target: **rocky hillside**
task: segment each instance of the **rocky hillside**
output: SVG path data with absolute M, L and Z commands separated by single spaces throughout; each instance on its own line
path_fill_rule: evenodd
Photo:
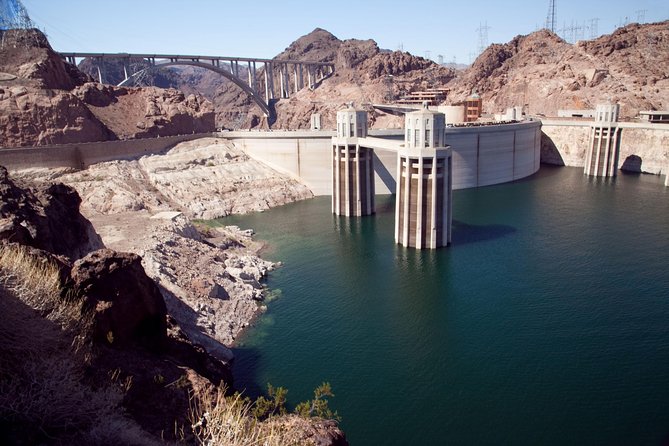
M 472 90 L 477 90 L 484 100 L 484 111 L 493 112 L 501 111 L 510 106 L 527 104 L 528 112 L 555 116 L 558 109 L 587 109 L 607 100 L 620 103 L 622 116 L 633 117 L 641 110 L 668 109 L 669 103 L 669 20 L 661 23 L 642 25 L 632 24 L 591 41 L 584 41 L 570 44 L 545 29 L 526 36 L 518 36 L 508 43 L 491 45 L 476 60 L 470 69 L 449 84 L 452 89 L 451 100 L 463 100 Z
M 276 101 L 277 120 L 271 127 L 290 129 L 309 128 L 311 113 L 321 113 L 323 128 L 335 128 L 336 111 L 351 100 L 357 104 L 383 102 L 389 90 L 384 83 L 386 75 L 393 75 L 394 85 L 393 94 L 398 97 L 410 91 L 437 85 L 443 85 L 455 77 L 455 71 L 438 65 L 434 62 L 399 51 L 391 52 L 381 50 L 373 40 L 341 40 L 327 31 L 318 28 L 294 42 L 275 59 L 296 59 L 335 62 L 335 74 L 312 91 L 306 87 L 290 98 Z M 248 128 L 267 125 L 259 109 L 235 87 L 220 89 L 213 100 L 217 110 L 217 118 L 223 126 Z M 377 126 L 400 125 L 399 119 L 384 120 L 385 116 L 369 110 L 372 121 L 383 119 Z
M 373 40 L 341 40 L 327 31 L 318 28 L 294 42 L 275 58 L 327 61 L 335 64 L 337 72 L 312 91 L 306 88 L 286 99 L 277 100 L 274 105 L 277 117 L 270 127 L 291 129 L 308 128 L 311 113 L 321 113 L 323 128 L 334 128 L 336 111 L 351 100 L 359 105 L 386 101 L 389 94 L 387 75 L 393 75 L 392 94 L 396 99 L 411 91 L 444 86 L 452 89 L 448 103 L 461 101 L 473 91 L 478 91 L 484 99 L 484 111 L 494 113 L 516 105 L 526 105 L 527 112 L 555 115 L 559 109 L 586 109 L 606 100 L 620 102 L 623 117 L 633 117 L 642 109 L 665 109 L 669 107 L 669 22 L 641 25 L 633 24 L 593 40 L 570 44 L 545 29 L 525 36 L 518 36 L 507 43 L 490 45 L 468 69 L 455 70 L 405 52 L 381 50 Z M 149 84 L 174 86 L 188 93 L 201 92 L 214 103 L 217 126 L 229 128 L 266 128 L 270 126 L 257 106 L 231 82 L 210 71 L 197 68 L 183 68 L 176 70 L 162 70 L 151 75 Z M 369 110 L 372 127 L 400 127 L 402 119 Z M 122 69 L 112 63 L 107 72 L 120 78 Z M 81 67 L 96 75 L 97 70 L 90 61 Z M 257 76 L 262 79 L 262 69 Z
M 13 181 L 0 166 L 0 222 L 0 304 L 3 314 L 0 333 L 0 443 L 9 444 L 156 444 L 161 432 L 172 431 L 175 422 L 185 424 L 189 409 L 189 392 L 223 382 L 231 383 L 231 374 L 227 365 L 191 342 L 168 316 L 160 288 L 145 273 L 139 256 L 105 249 L 90 222 L 79 213 L 80 199 L 75 190 L 62 184 L 26 184 Z M 166 386 L 156 380 L 159 375 L 165 383 L 181 380 L 182 386 Z
M 260 399 L 256 402 L 229 395 L 232 383 L 228 350 L 215 339 L 224 338 L 242 311 L 253 317 L 262 294 L 261 277 L 273 265 L 250 254 L 251 235 L 234 227 L 208 230 L 217 236 L 206 239 L 185 219 L 130 219 L 118 213 L 104 221 L 145 241 L 141 255 L 104 248 L 102 241 L 118 244 L 118 235 L 100 238 L 91 222 L 80 213 L 81 200 L 75 190 L 67 185 L 14 179 L 0 166 L 0 326 L 0 444 L 112 444 L 121 445 L 188 444 L 347 445 L 336 421 L 287 413 L 283 400 Z
M 121 139 L 149 136 L 165 136 L 214 130 L 214 115 L 212 105 L 201 96 L 193 95 L 186 96 L 177 90 L 164 90 L 156 88 L 134 89 L 101 86 L 72 66 L 65 63 L 51 48 L 45 36 L 37 30 L 11 30 L 2 32 L 3 45 L 0 49 L 0 146 L 28 146 Z
M 609 100 L 620 103 L 623 116 L 632 117 L 643 109 L 667 109 L 669 104 L 669 22 L 643 25 L 633 24 L 594 40 L 569 44 L 553 33 L 543 30 L 524 36 L 518 36 L 505 44 L 494 44 L 488 47 L 468 69 L 456 71 L 403 52 L 381 51 L 373 40 L 340 40 L 326 30 L 318 29 L 298 39 L 275 59 L 305 59 L 335 62 L 336 73 L 313 91 L 305 88 L 290 98 L 276 102 L 277 120 L 271 127 L 295 129 L 308 127 L 311 113 L 322 113 L 323 128 L 334 128 L 336 110 L 350 100 L 358 104 L 385 102 L 389 87 L 384 82 L 386 75 L 393 75 L 393 95 L 397 98 L 408 92 L 433 87 L 448 87 L 452 89 L 448 103 L 461 101 L 473 91 L 478 91 L 484 99 L 484 112 L 498 112 L 515 105 L 527 105 L 527 112 L 556 115 L 558 109 L 592 108 L 598 103 Z M 232 128 L 267 127 L 266 123 L 257 107 L 232 84 L 219 89 L 214 98 L 219 124 Z M 369 110 L 371 125 L 377 127 L 402 126 L 401 120 Z

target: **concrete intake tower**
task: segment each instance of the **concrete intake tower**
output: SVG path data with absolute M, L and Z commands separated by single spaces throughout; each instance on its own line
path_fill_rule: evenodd
M 352 216 L 366 216 L 374 213 L 375 178 L 374 174 L 374 149 L 395 152 L 397 159 L 395 227 L 395 242 L 407 247 L 434 249 L 451 244 L 451 234 L 452 159 L 451 150 L 445 143 L 445 114 L 428 110 L 426 103 L 423 109 L 406 114 L 404 144 L 399 140 L 389 140 L 367 136 L 367 112 L 350 107 L 337 113 L 337 133 L 332 139 L 331 161 L 332 165 L 332 212 L 337 215 Z
M 407 113 L 405 119 L 405 144 L 398 150 L 395 228 L 395 241 L 403 246 L 433 249 L 450 244 L 452 213 L 451 208 L 452 186 L 452 162 L 451 149 L 445 145 L 445 114 L 429 111 L 425 105 L 422 110 Z
M 352 216 L 372 215 L 375 211 L 374 202 L 375 191 L 374 182 L 374 152 L 372 148 L 365 147 L 360 144 L 367 136 L 368 127 L 367 120 L 367 112 L 362 110 L 356 110 L 351 104 L 348 108 L 337 112 L 337 128 L 336 137 L 332 137 L 332 212 L 337 215 Z

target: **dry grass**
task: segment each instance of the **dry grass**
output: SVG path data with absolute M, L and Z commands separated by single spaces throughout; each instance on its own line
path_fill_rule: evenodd
M 60 295 L 58 268 L 54 263 L 32 256 L 29 250 L 17 245 L 0 245 L 0 369 L 0 427 L 0 443 L 41 443 L 47 441 L 53 444 L 152 444 L 151 440 L 133 423 L 123 417 L 119 409 L 121 393 L 110 388 L 93 390 L 83 383 L 83 358 L 77 346 L 75 328 L 82 325 L 81 303 L 73 300 L 63 300 Z
M 215 394 L 200 394 L 193 397 L 191 401 L 191 419 L 193 432 L 201 445 L 212 446 L 282 446 L 294 444 L 298 444 L 280 424 L 259 421 L 252 415 L 253 403 L 237 393 L 231 396 L 226 396 L 224 388 L 219 388 Z

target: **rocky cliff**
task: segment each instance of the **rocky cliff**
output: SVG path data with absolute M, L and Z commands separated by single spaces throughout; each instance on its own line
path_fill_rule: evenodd
M 114 423 L 130 423 L 157 437 L 161 431 L 170 431 L 175 422 L 185 423 L 189 408 L 189 392 L 206 382 L 212 385 L 231 381 L 231 372 L 226 364 L 192 343 L 168 315 L 160 288 L 146 274 L 137 255 L 104 249 L 100 238 L 79 211 L 80 198 L 73 189 L 62 184 L 39 184 L 15 183 L 0 166 L 0 190 L 2 230 L 0 234 L 0 305 L 3 309 L 3 319 L 0 325 L 0 356 L 2 360 L 0 394 L 0 440 L 5 444 L 54 443 L 56 437 L 64 444 L 97 443 L 95 430 L 104 437 L 114 434 Z M 171 380 L 184 380 L 181 387 L 156 386 L 155 377 L 159 375 Z M 153 444 L 146 439 L 137 443 L 122 434 L 120 444 Z M 135 385 L 115 390 L 119 378 Z M 60 344 L 56 353 L 45 345 Z M 129 413 L 130 420 L 123 418 L 123 409 Z M 44 340 L 45 330 L 50 333 L 48 342 Z M 123 394 L 111 398 L 117 390 Z
M 145 89 L 132 89 L 101 86 L 72 66 L 66 63 L 55 53 L 42 33 L 36 30 L 1 30 L 3 42 L 0 52 L 0 146 L 30 146 L 121 139 L 150 136 L 163 136 L 211 131 L 215 129 L 212 104 L 197 94 L 186 96 L 177 90 Z
M 525 104 L 527 112 L 556 115 L 558 109 L 587 109 L 608 100 L 620 103 L 623 117 L 632 117 L 643 109 L 666 109 L 669 105 L 669 73 L 666 62 L 669 57 L 669 21 L 655 24 L 633 24 L 593 40 L 570 44 L 546 30 L 516 37 L 507 43 L 490 45 L 469 68 L 457 71 L 405 52 L 381 50 L 373 40 L 341 40 L 327 31 L 318 28 L 294 42 L 275 58 L 327 61 L 335 64 L 337 72 L 312 91 L 305 88 L 290 97 L 276 101 L 277 121 L 271 124 L 273 128 L 291 129 L 308 128 L 311 113 L 321 113 L 323 128 L 335 128 L 335 111 L 350 100 L 358 104 L 386 102 L 389 95 L 398 98 L 409 92 L 435 87 L 446 87 L 452 90 L 447 102 L 460 102 L 473 91 L 478 91 L 484 99 L 484 112 L 502 112 L 508 107 Z M 201 91 L 215 104 L 217 126 L 231 128 L 268 128 L 269 124 L 259 109 L 237 86 L 214 73 L 202 69 L 190 68 L 181 71 L 180 77 L 176 71 L 155 73 L 150 83 L 173 85 L 187 92 Z M 370 110 L 371 127 L 401 127 L 401 119 Z M 392 74 L 392 88 L 383 82 Z M 97 69 L 86 66 L 89 72 L 95 74 Z

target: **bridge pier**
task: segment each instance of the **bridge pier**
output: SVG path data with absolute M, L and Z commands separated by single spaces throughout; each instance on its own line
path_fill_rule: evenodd
M 584 174 L 592 176 L 609 177 L 615 177 L 617 174 L 621 139 L 620 134 L 621 130 L 617 125 L 619 110 L 619 104 L 601 104 L 596 106 L 596 110 L 595 123 L 591 125 L 588 150 L 586 154 L 586 159 L 584 167 Z
M 367 134 L 367 113 L 361 110 L 357 110 L 351 105 L 348 109 L 337 111 L 337 136 L 332 138 L 332 212 L 337 215 L 354 216 L 372 215 L 375 211 L 374 204 L 375 191 L 374 186 L 374 170 L 373 163 L 374 153 L 373 149 L 360 146 L 359 139 L 366 138 Z
M 451 241 L 452 212 L 451 208 L 452 186 L 452 164 L 451 149 L 445 145 L 445 121 L 444 114 L 430 111 L 425 104 L 422 110 L 405 114 L 405 145 L 398 151 L 395 222 L 395 242 L 407 247 L 434 249 L 448 245 Z

